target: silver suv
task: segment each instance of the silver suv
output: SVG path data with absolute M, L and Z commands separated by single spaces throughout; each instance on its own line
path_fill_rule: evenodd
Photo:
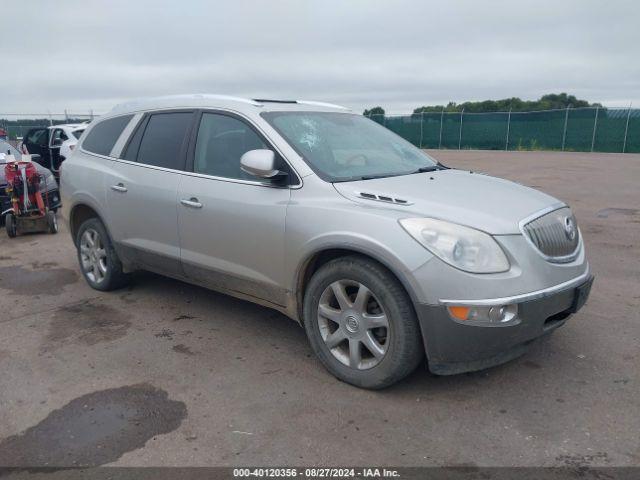
M 303 325 L 315 354 L 334 376 L 362 388 L 383 388 L 412 373 L 425 356 L 430 371 L 443 375 L 481 369 L 515 358 L 535 339 L 557 328 L 586 302 L 592 281 L 579 230 L 571 210 L 565 204 L 541 192 L 511 182 L 468 171 L 448 168 L 385 128 L 340 106 L 307 101 L 252 100 L 221 96 L 195 95 L 149 99 L 120 105 L 90 125 L 70 158 L 64 164 L 61 184 L 64 209 L 84 277 L 93 289 L 110 290 L 123 286 L 132 270 L 144 269 L 223 292 L 279 310 Z

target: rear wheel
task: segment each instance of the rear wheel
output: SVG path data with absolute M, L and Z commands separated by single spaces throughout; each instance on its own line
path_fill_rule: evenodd
M 16 237 L 17 233 L 16 219 L 13 213 L 7 213 L 4 218 L 5 220 L 5 226 L 7 234 L 10 238 L 12 238 Z
M 95 289 L 105 291 L 113 290 L 128 284 L 128 275 L 123 273 L 122 266 L 105 227 L 99 219 L 91 218 L 82 223 L 78 231 L 76 243 L 81 270 L 88 284 Z
M 386 387 L 402 379 L 416 368 L 423 356 L 423 350 L 418 322 L 410 299 L 403 287 L 388 270 L 375 262 L 360 256 L 349 256 L 330 261 L 319 269 L 312 277 L 306 291 L 304 303 L 304 319 L 306 332 L 313 350 L 327 369 L 339 379 L 363 388 L 378 389 Z

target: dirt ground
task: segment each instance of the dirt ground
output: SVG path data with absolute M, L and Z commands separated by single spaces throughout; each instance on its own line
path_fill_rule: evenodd
M 278 312 L 148 273 L 136 274 L 131 288 L 106 294 L 89 289 L 81 277 L 68 231 L 53 235 L 32 235 L 10 240 L 0 231 L 0 465 L 120 465 L 125 466 L 214 465 L 379 465 L 550 466 L 640 465 L 640 155 L 434 151 L 433 155 L 447 165 L 495 174 L 547 192 L 569 203 L 576 213 L 596 280 L 588 305 L 555 334 L 533 346 L 526 356 L 505 365 L 481 372 L 450 377 L 431 376 L 423 367 L 398 385 L 381 392 L 362 391 L 333 379 L 312 355 L 303 330 Z

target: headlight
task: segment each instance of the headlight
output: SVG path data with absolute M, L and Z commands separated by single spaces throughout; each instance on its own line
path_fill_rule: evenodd
M 510 268 L 509 262 L 500 246 L 490 235 L 475 229 L 444 221 L 428 218 L 410 218 L 400 220 L 400 224 L 410 235 L 431 252 L 447 263 L 461 270 L 474 273 L 494 273 L 506 271 Z

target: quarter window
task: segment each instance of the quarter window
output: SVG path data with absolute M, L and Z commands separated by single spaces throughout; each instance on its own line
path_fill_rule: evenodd
M 183 144 L 193 115 L 192 112 L 175 112 L 171 113 L 160 113 L 151 115 L 144 130 L 136 158 L 137 162 L 160 167 L 179 170 L 184 170 Z M 128 150 L 125 158 L 130 158 Z
M 127 115 L 104 120 L 97 124 L 92 128 L 82 144 L 82 148 L 90 152 L 102 155 L 108 156 L 122 132 L 133 116 L 134 115 Z
M 227 115 L 204 113 L 201 120 L 195 147 L 194 172 L 227 178 L 257 181 L 256 177 L 252 176 L 241 170 L 240 165 L 240 157 L 249 150 L 269 148 L 253 129 L 243 121 Z

